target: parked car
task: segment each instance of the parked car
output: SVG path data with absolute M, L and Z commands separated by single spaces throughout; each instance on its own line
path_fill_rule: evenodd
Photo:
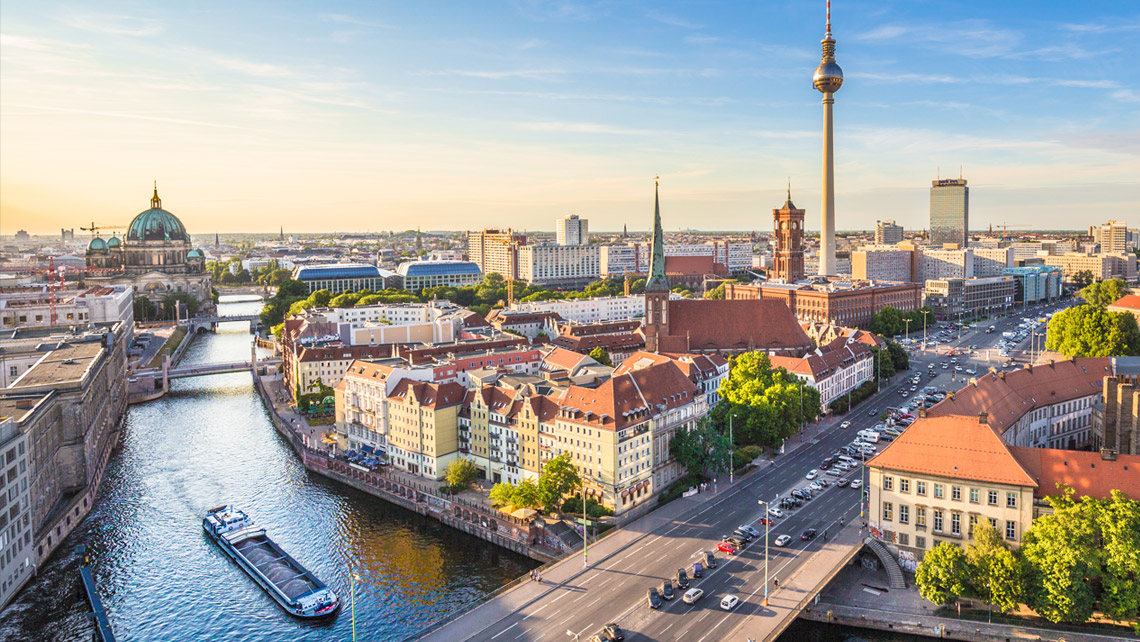
M 775 542 L 774 542 L 776 546 L 784 546 L 788 544 L 792 539 L 790 535 L 784 534 L 776 538 Z
M 841 423 L 839 427 L 842 429 L 846 429 L 846 428 L 850 427 L 852 421 L 846 420 Z
M 804 530 L 801 534 L 800 539 L 805 541 L 809 541 L 815 538 L 817 534 L 817 530 L 813 528 L 809 528 Z
M 744 530 L 750 533 L 754 537 L 759 537 L 761 533 L 755 528 L 749 525 L 743 525 L 738 528 L 738 530 Z M 762 525 L 766 520 L 761 520 Z
M 778 519 L 784 516 L 783 512 L 779 509 L 771 506 L 768 510 L 768 514 Z
M 674 586 L 670 580 L 667 579 L 663 581 L 661 591 L 661 597 L 665 600 L 672 600 L 675 595 Z
M 703 565 L 699 562 L 695 562 L 692 566 L 692 577 L 695 579 L 701 579 L 703 576 Z
M 733 535 L 737 536 L 747 542 L 752 540 L 754 536 L 748 531 L 740 528 L 734 529 Z
M 683 599 L 687 604 L 694 604 L 703 597 L 704 593 L 701 589 L 697 588 L 690 589 L 684 594 Z
M 726 542 L 730 543 L 738 549 L 745 548 L 746 542 L 743 538 L 733 535 L 729 535 L 722 538 L 722 542 Z
M 608 623 L 603 627 L 602 636 L 611 642 L 622 642 L 625 638 L 625 634 L 618 624 L 614 623 Z
M 724 610 L 729 611 L 736 607 L 741 600 L 735 595 L 730 594 L 721 599 L 720 606 Z
M 647 592 L 647 606 L 652 609 L 657 609 L 661 608 L 663 601 L 661 596 L 656 588 L 650 588 Z
M 808 480 L 814 480 L 818 475 L 818 470 L 814 469 L 812 469 L 807 473 L 806 478 Z
M 716 568 L 718 565 L 717 559 L 712 551 L 705 551 L 703 555 L 704 562 L 707 567 L 711 569 Z
M 717 549 L 728 554 L 735 554 L 739 548 L 734 544 L 727 541 L 723 541 L 717 544 Z
M 690 585 L 690 581 L 686 572 L 684 569 L 678 569 L 674 578 L 675 582 L 679 588 L 683 589 L 687 589 Z

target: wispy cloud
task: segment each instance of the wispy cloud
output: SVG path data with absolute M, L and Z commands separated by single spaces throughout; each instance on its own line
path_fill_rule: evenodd
M 544 41 L 537 38 L 530 38 L 519 45 L 518 48 L 521 50 L 528 50 L 546 46 L 548 43 Z
M 1110 97 L 1118 101 L 1133 104 L 1140 104 L 1140 92 L 1130 89 L 1122 89 L 1109 93 Z
M 356 25 L 354 26 L 384 29 L 395 29 L 394 25 L 373 21 L 360 19 L 350 15 L 335 13 L 326 13 L 318 15 L 322 21 L 334 23 Z
M 567 0 L 513 0 L 512 4 L 519 13 L 529 19 L 546 22 L 560 22 L 567 21 L 574 22 L 590 20 L 596 17 L 600 11 L 599 6 L 593 3 L 574 2 Z
M 529 131 L 559 132 L 572 133 L 601 134 L 636 136 L 657 135 L 661 132 L 651 130 L 626 128 L 596 123 L 582 122 L 553 121 L 521 123 L 518 128 Z
M 855 36 L 856 40 L 875 43 L 896 43 L 903 39 L 916 46 L 932 48 L 974 58 L 984 58 L 1005 56 L 1013 52 L 1023 39 L 1019 31 L 994 27 L 984 20 L 966 20 L 955 22 L 940 22 L 935 25 L 920 24 L 912 25 L 897 23 L 882 26 Z
M 1065 23 L 1058 25 L 1061 30 L 1068 31 L 1080 34 L 1094 34 L 1111 33 L 1133 31 L 1140 31 L 1140 21 L 1120 21 L 1112 24 L 1102 23 Z
M 704 28 L 704 25 L 699 24 L 674 15 L 666 14 L 656 10 L 652 10 L 647 13 L 647 17 L 657 22 L 667 25 L 675 27 L 695 30 Z
M 267 63 L 261 63 L 232 58 L 215 58 L 215 62 L 221 67 L 227 70 L 261 78 L 284 78 L 293 76 L 295 74 L 289 68 L 279 65 Z
M 251 128 L 222 123 L 198 120 L 167 117 L 124 111 L 97 110 L 65 108 L 37 105 L 22 105 L 16 104 L 9 107 L 25 111 L 19 112 L 13 112 L 7 115 L 33 115 L 66 114 L 144 121 L 200 127 L 246 130 Z
M 426 72 L 422 75 L 445 75 L 500 80 L 521 78 L 525 79 L 550 81 L 567 74 L 567 71 L 560 69 L 517 69 L 513 70 L 450 70 Z
M 691 36 L 687 36 L 683 39 L 686 44 L 698 45 L 713 44 L 721 42 L 721 38 L 713 36 L 701 35 L 695 35 Z
M 62 20 L 65 24 L 82 30 L 112 35 L 122 35 L 140 37 L 150 37 L 162 34 L 165 30 L 164 25 L 157 19 L 140 16 L 125 15 L 69 13 Z

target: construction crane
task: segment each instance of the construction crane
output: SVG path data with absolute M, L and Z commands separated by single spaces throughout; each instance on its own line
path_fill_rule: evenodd
M 98 230 L 108 230 L 125 229 L 126 226 L 118 225 L 98 225 L 93 222 L 91 222 L 89 227 L 80 227 L 81 230 L 91 232 L 92 237 L 98 236 Z

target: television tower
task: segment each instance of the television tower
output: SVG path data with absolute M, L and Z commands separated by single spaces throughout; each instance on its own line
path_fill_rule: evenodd
M 834 192 L 833 125 L 832 107 L 834 103 L 833 94 L 841 88 L 843 81 L 842 70 L 835 61 L 835 41 L 832 37 L 830 19 L 830 0 L 827 0 L 827 16 L 825 38 L 821 41 L 822 49 L 821 62 L 814 73 L 813 82 L 814 87 L 823 94 L 822 104 L 824 108 L 822 192 L 821 213 L 821 239 L 819 261 L 819 275 L 834 275 L 836 271 Z

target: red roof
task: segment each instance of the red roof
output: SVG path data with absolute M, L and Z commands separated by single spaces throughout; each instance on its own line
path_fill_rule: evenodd
M 1108 310 L 1113 311 L 1135 311 L 1140 312 L 1140 295 L 1128 294 L 1119 299 L 1108 306 Z
M 795 317 L 784 302 L 773 300 L 727 300 L 679 299 L 668 301 L 669 335 L 659 338 L 659 351 L 667 352 L 762 350 L 790 351 L 801 354 L 813 345 Z
M 389 395 L 389 399 L 397 399 L 406 398 L 414 401 L 420 406 L 433 409 L 438 409 L 460 405 L 464 401 L 466 389 L 462 386 L 453 382 L 438 384 L 422 382 L 406 378 L 398 382 Z
M 1109 498 L 1112 490 L 1119 490 L 1133 499 L 1140 499 L 1140 455 L 1118 455 L 1115 461 L 1102 460 L 1101 453 L 1069 450 L 1011 447 L 1012 454 L 1039 484 L 1034 496 L 1041 497 L 1061 494 L 1056 485 L 1064 484 L 1074 488 L 1078 495 L 1102 499 Z
M 556 347 L 543 357 L 543 363 L 544 369 L 562 370 L 571 371 L 576 367 L 589 358 L 588 356 L 562 347 Z
M 712 255 L 699 256 L 666 256 L 665 265 L 666 275 L 683 276 L 700 276 L 716 273 L 716 267 Z
M 580 353 L 587 354 L 598 346 L 609 352 L 624 352 L 644 348 L 645 344 L 644 336 L 636 331 L 627 333 L 584 336 L 559 336 L 552 339 L 551 343 L 557 346 Z

